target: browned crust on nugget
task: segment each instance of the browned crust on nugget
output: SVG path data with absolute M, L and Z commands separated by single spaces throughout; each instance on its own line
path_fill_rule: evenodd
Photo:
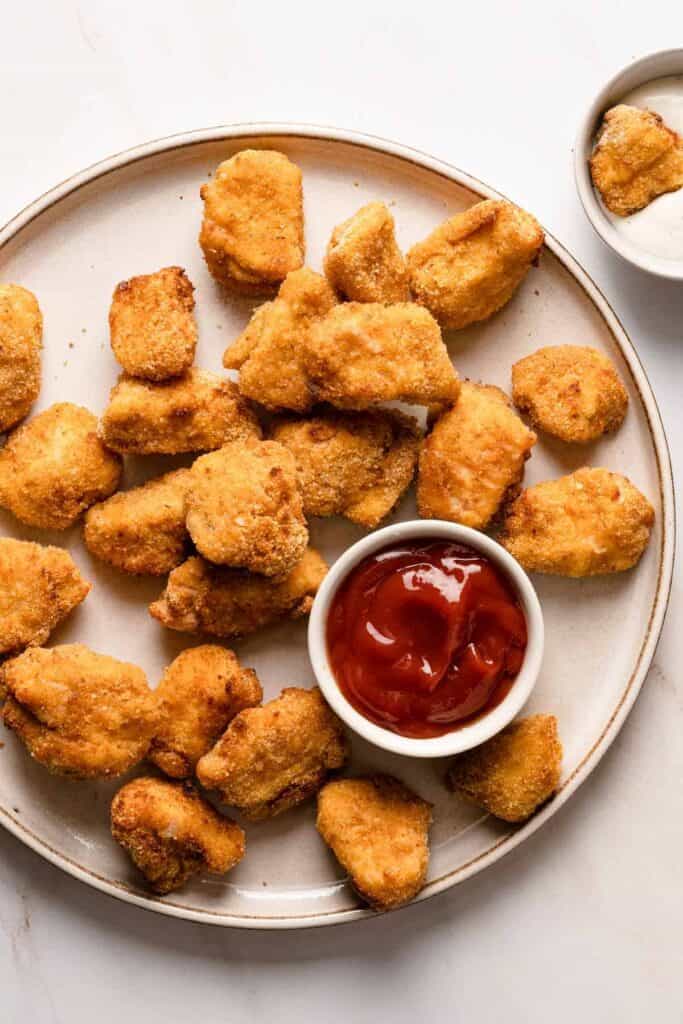
M 370 202 L 334 229 L 327 248 L 324 265 L 325 273 L 332 287 L 345 298 L 352 301 L 392 303 L 408 301 L 410 297 L 407 265 L 396 241 L 394 219 L 383 202 Z
M 43 319 L 36 297 L 29 290 L 14 284 L 0 284 L 0 432 L 6 431 L 14 426 L 28 414 L 40 391 L 41 381 L 41 354 Z

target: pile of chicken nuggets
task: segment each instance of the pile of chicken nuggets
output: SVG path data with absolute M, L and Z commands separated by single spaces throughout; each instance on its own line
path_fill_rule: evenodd
M 542 252 L 543 232 L 533 216 L 503 200 L 486 200 L 452 216 L 403 255 L 389 208 L 376 200 L 333 228 L 321 274 L 305 265 L 302 172 L 284 153 L 246 149 L 224 161 L 200 191 L 205 210 L 199 238 L 209 272 L 226 292 L 265 298 L 222 356 L 236 380 L 194 366 L 197 339 L 194 286 L 179 266 L 169 266 L 116 285 L 109 315 L 111 346 L 122 372 L 101 415 L 64 401 L 26 419 L 39 393 L 42 316 L 35 296 L 17 285 L 0 285 L 0 429 L 11 431 L 0 453 L 0 505 L 29 527 L 64 531 L 82 517 L 84 542 L 91 555 L 122 573 L 167 577 L 149 612 L 164 628 L 229 640 L 308 613 L 328 566 L 309 541 L 309 518 L 340 516 L 371 530 L 389 515 L 416 478 L 418 514 L 492 531 L 527 570 L 578 577 L 629 570 L 648 544 L 654 516 L 651 504 L 625 476 L 594 466 L 522 490 L 525 465 L 542 433 L 576 446 L 618 429 L 627 412 L 628 394 L 611 360 L 585 344 L 540 347 L 512 367 L 512 397 L 486 383 L 459 379 L 442 333 L 485 321 L 508 303 Z M 4 722 L 45 769 L 75 779 L 109 779 L 146 763 L 144 774 L 122 784 L 111 804 L 111 831 L 156 894 L 172 892 L 200 872 L 227 873 L 246 855 L 245 830 L 221 810 L 227 804 L 247 822 L 261 822 L 317 797 L 317 828 L 363 900 L 378 911 L 398 907 L 418 894 L 427 877 L 432 806 L 399 780 L 386 775 L 340 776 L 351 754 L 346 732 L 317 689 L 289 686 L 266 704 L 258 675 L 222 644 L 206 643 L 181 651 L 153 690 L 141 669 L 75 643 L 44 647 L 53 630 L 91 591 L 65 549 L 0 537 L 0 679 Z M 563 752 L 553 714 L 520 719 L 484 745 L 455 759 L 447 775 L 451 790 L 507 822 L 523 822 L 558 789 Z M 195 461 L 126 491 L 118 491 L 124 457 L 191 453 Z

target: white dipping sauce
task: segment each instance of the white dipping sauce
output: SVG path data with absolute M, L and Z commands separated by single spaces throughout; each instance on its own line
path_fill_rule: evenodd
M 683 260 L 683 189 L 658 197 L 642 210 L 627 217 L 620 217 L 605 211 L 615 229 L 633 244 L 653 255 L 666 259 L 679 261 Z M 651 110 L 660 115 L 667 126 L 683 136 L 683 76 L 672 76 L 654 80 L 625 95 L 619 102 L 628 105 Z

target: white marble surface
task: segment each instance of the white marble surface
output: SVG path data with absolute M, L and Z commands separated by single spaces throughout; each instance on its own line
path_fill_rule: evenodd
M 681 973 L 683 798 L 683 691 L 678 662 L 683 599 L 678 575 L 656 662 L 630 720 L 594 775 L 541 833 L 485 874 L 426 904 L 357 926 L 287 934 L 231 932 L 159 918 L 100 896 L 45 863 L 0 831 L 0 1017 L 2 1021 L 71 1024 L 125 1020 L 155 1022 L 276 1020 L 494 1022 L 670 1022 L 682 1020 Z M 655 0 L 646 7 L 610 2 L 490 2 L 484 5 L 347 1 L 342 8 L 322 3 L 261 4 L 226 0 L 187 2 L 28 0 L 4 10 L 0 20 L 2 117 L 0 135 L 0 223 L 53 184 L 108 153 L 175 131 L 229 121 L 294 120 L 346 126 L 397 139 L 452 161 L 528 206 L 576 254 L 607 294 L 634 340 L 659 399 L 678 476 L 683 469 L 680 390 L 683 367 L 683 286 L 651 279 L 617 262 L 590 231 L 574 191 L 571 162 L 574 131 L 581 111 L 604 80 L 630 59 L 680 42 L 680 6 Z

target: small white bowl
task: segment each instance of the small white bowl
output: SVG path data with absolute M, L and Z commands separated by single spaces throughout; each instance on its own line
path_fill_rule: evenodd
M 574 155 L 575 178 L 579 197 L 590 223 L 604 242 L 626 261 L 639 268 L 668 279 L 683 280 L 683 260 L 669 260 L 649 253 L 631 242 L 615 229 L 597 195 L 592 182 L 588 161 L 592 151 L 596 134 L 605 112 L 620 101 L 631 91 L 656 79 L 670 76 L 683 75 L 683 49 L 673 49 L 650 54 L 627 66 L 614 76 L 601 90 L 582 119 L 576 139 Z
M 488 536 L 465 526 L 438 520 L 415 520 L 395 524 L 376 531 L 354 544 L 332 565 L 315 598 L 309 621 L 308 642 L 309 654 L 318 683 L 327 701 L 336 713 L 353 731 L 376 746 L 395 753 L 422 758 L 450 756 L 477 746 L 497 733 L 511 721 L 527 701 L 539 675 L 544 645 L 544 628 L 541 607 L 534 589 L 526 573 L 508 552 Z M 519 598 L 527 622 L 528 642 L 522 666 L 509 692 L 500 704 L 477 720 L 452 732 L 434 738 L 413 738 L 401 736 L 368 720 L 355 709 L 342 693 L 329 664 L 326 639 L 327 620 L 331 602 L 338 588 L 355 566 L 366 557 L 391 544 L 426 538 L 437 538 L 465 545 L 491 560 L 510 581 Z

